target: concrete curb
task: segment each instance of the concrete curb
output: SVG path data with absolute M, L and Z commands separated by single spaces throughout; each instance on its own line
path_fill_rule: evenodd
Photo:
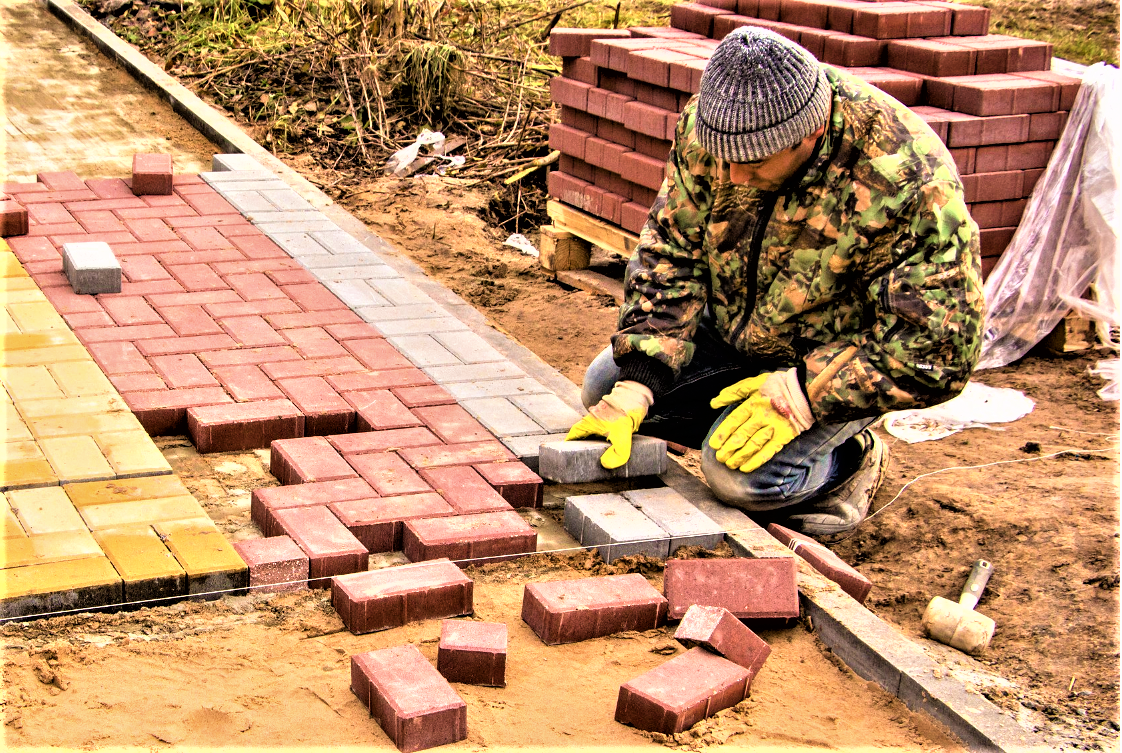
M 1046 750 L 1050 747 L 1015 723 L 985 698 L 950 676 L 917 646 L 810 567 L 798 557 L 801 608 L 822 641 L 859 676 L 875 682 L 915 710 L 923 711 L 938 721 L 973 750 L 988 751 Z M 133 77 L 168 101 L 173 110 L 225 152 L 247 154 L 267 168 L 340 227 L 372 250 L 386 245 L 360 221 L 244 133 L 234 122 L 217 111 L 69 0 L 45 0 L 52 13 L 124 67 Z M 490 326 L 483 315 L 458 296 L 426 276 L 414 263 L 402 257 L 385 255 L 385 262 L 420 288 L 481 337 L 575 409 L 581 410 L 580 390 L 532 352 Z M 737 510 L 726 507 L 713 496 L 708 487 L 675 463 L 661 479 L 732 533 L 725 536 L 739 556 L 758 557 L 793 556 L 789 550 Z

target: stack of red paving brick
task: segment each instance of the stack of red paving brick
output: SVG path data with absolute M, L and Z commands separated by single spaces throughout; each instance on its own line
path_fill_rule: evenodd
M 747 24 L 768 28 L 799 43 L 828 64 L 846 70 L 891 94 L 926 120 L 949 147 L 962 176 L 970 209 L 982 230 L 983 269 L 987 274 L 1008 244 L 1034 185 L 1046 166 L 1079 87 L 1079 79 L 1050 73 L 1052 47 L 1046 43 L 988 34 L 989 9 L 946 2 L 864 2 L 857 0 L 706 0 L 672 6 L 670 27 L 622 30 L 554 29 L 549 50 L 563 59 L 563 74 L 551 82 L 553 100 L 560 106 L 560 122 L 551 128 L 551 146 L 562 153 L 558 169 L 550 174 L 549 191 L 553 197 L 633 233 L 640 231 L 661 180 L 678 112 L 699 86 L 701 71 L 715 44 L 733 29 Z

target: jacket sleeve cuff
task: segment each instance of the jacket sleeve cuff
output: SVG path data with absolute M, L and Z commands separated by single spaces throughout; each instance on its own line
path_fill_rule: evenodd
M 620 381 L 630 380 L 642 384 L 650 389 L 656 401 L 672 387 L 674 380 L 674 374 L 671 368 L 654 358 L 638 353 L 633 352 L 626 355 L 616 363 L 621 372 Z

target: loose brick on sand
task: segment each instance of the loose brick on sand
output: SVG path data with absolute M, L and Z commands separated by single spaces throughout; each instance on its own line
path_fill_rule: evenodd
M 508 511 L 406 521 L 402 544 L 406 557 L 414 562 L 446 557 L 464 566 L 481 562 L 494 562 L 536 551 L 537 533 L 515 511 Z
M 859 602 L 863 602 L 871 590 L 872 584 L 868 578 L 852 567 L 824 545 L 810 538 L 773 523 L 768 525 L 768 532 L 805 560 L 825 577 L 836 583 L 848 594 Z
M 461 620 L 446 620 L 442 622 L 438 651 L 437 669 L 448 681 L 505 688 L 505 671 L 508 637 L 508 631 L 505 623 L 480 622 Z
M 740 619 L 777 619 L 799 617 L 799 609 L 795 562 L 792 557 L 690 560 L 669 560 L 664 573 L 664 591 L 669 602 L 669 615 L 671 619 L 681 619 L 692 604 L 725 607 Z
M 662 626 L 667 614 L 668 601 L 639 573 L 527 584 L 524 593 L 521 617 L 546 644 L 553 645 L 577 642 L 628 630 L 647 630 Z
M 352 658 L 352 687 L 357 684 L 366 686 L 355 691 L 360 698 L 367 697 L 371 714 L 398 748 L 405 753 L 457 742 L 467 737 L 467 705 L 416 647 L 410 644 L 365 653 Z
M 332 581 L 332 603 L 348 630 L 356 634 L 374 632 L 404 625 L 412 621 L 462 616 L 473 613 L 473 582 L 454 564 L 447 560 L 434 560 L 334 577 Z
M 747 696 L 748 671 L 737 664 L 700 648 L 693 648 L 621 686 L 614 720 L 643 730 L 671 734 L 684 731 L 703 719 L 740 702 Z
M 263 592 L 284 592 L 306 589 L 309 572 L 309 558 L 289 536 L 276 536 L 271 538 L 251 539 L 233 542 L 233 547 L 249 567 L 249 586 L 252 591 Z
M 749 671 L 748 686 L 770 654 L 770 646 L 725 608 L 693 605 L 687 610 L 673 637 L 687 648 L 701 647 L 725 657 Z

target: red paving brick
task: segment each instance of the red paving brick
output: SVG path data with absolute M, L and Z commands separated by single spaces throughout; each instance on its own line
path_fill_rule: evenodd
M 473 466 L 491 486 L 512 506 L 516 508 L 526 507 L 539 509 L 543 503 L 543 482 L 541 478 L 522 463 L 517 461 L 502 463 L 484 463 Z
M 270 447 L 271 451 L 270 472 L 284 485 L 321 481 L 331 481 L 357 477 L 359 475 L 336 450 L 323 437 L 309 437 L 300 439 L 280 440 L 273 442 Z
M 266 318 L 277 329 L 284 329 L 341 324 L 352 324 L 361 322 L 360 317 L 349 309 L 345 308 L 325 311 L 315 311 L 300 313 L 270 315 Z
M 522 618 L 545 644 L 554 645 L 577 642 L 628 630 L 647 630 L 656 628 L 665 623 L 668 601 L 638 573 L 527 584 L 524 591 Z
M 431 385 L 432 381 L 422 370 L 414 368 L 366 371 L 358 373 L 327 375 L 328 382 L 341 393 L 365 390 L 392 389 L 392 388 Z
M 331 503 L 373 498 L 377 496 L 371 487 L 362 479 L 356 477 L 341 480 L 324 482 L 313 482 L 286 486 L 258 488 L 251 494 L 251 517 L 253 521 L 266 537 L 277 535 L 272 515 L 272 510 L 290 507 L 297 507 L 318 505 L 323 506 Z
M 280 288 L 264 273 L 257 272 L 244 274 L 230 274 L 224 278 L 227 284 L 233 289 L 246 301 L 278 299 L 290 300 Z
M 796 582 L 796 566 L 793 557 L 751 559 L 739 558 L 720 560 L 668 560 L 664 576 L 664 591 L 669 602 L 669 615 L 671 619 L 681 619 L 691 605 L 698 604 L 725 608 L 741 619 L 795 618 L 799 616 L 799 603 Z
M 462 566 L 479 563 L 500 561 L 536 551 L 537 533 L 515 511 L 485 513 L 442 518 L 431 518 L 406 521 L 402 543 L 404 555 L 412 562 L 447 557 Z
M 415 387 L 396 387 L 391 390 L 401 403 L 409 408 L 439 405 L 451 405 L 458 401 L 441 386 L 433 384 Z
M 153 368 L 135 346 L 129 342 L 109 342 L 86 346 L 87 349 L 104 373 L 108 375 L 116 375 L 140 373 L 153 373 Z
M 376 431 L 421 426 L 423 422 L 405 406 L 389 390 L 368 390 L 343 393 L 343 397 L 357 412 L 357 428 L 359 432 Z
M 437 669 L 448 681 L 496 687 L 506 687 L 505 670 L 508 639 L 506 623 L 495 623 L 458 620 L 444 620 L 442 624 L 438 648 Z
M 440 440 L 425 427 L 411 427 L 410 428 L 394 429 L 337 435 L 327 437 L 330 444 L 346 457 L 353 454 L 394 451 L 409 447 L 417 447 L 440 444 Z
M 284 394 L 277 387 L 261 370 L 258 366 L 250 364 L 236 364 L 232 365 L 210 367 L 211 371 L 225 390 L 238 402 L 283 398 Z
M 419 493 L 431 491 L 431 487 L 394 452 L 370 453 L 356 455 L 348 455 L 346 459 L 356 472 L 369 483 L 380 495 L 384 496 Z
M 203 308 L 207 314 L 217 319 L 242 316 L 264 316 L 269 314 L 286 313 L 298 311 L 298 306 L 286 297 L 285 299 L 216 303 L 204 304 Z
M 454 564 L 447 560 L 435 560 L 340 576 L 332 580 L 332 604 L 349 630 L 356 635 L 400 626 L 416 620 L 447 618 L 473 613 L 473 582 Z
M 448 466 L 434 468 L 422 469 L 419 473 L 422 479 L 441 495 L 460 515 L 488 512 L 509 511 L 512 507 L 486 480 L 470 466 Z
M 335 324 L 330 324 L 323 328 L 334 338 L 339 341 L 350 339 L 358 339 L 382 336 L 370 325 L 364 322 L 356 322 L 358 323 Z
M 868 578 L 853 568 L 829 549 L 815 540 L 773 523 L 768 525 L 768 531 L 782 543 L 790 548 L 824 576 L 837 584 L 848 594 L 859 602 L 863 602 L 871 590 L 872 584 Z
M 621 686 L 615 714 L 615 721 L 648 731 L 671 735 L 682 732 L 702 720 L 743 700 L 747 696 L 748 671 L 735 663 L 700 648 L 693 648 Z
M 348 309 L 347 305 L 339 299 L 327 288 L 318 282 L 293 285 L 288 285 L 281 288 L 287 296 L 298 303 L 304 311 L 309 312 L 327 311 L 341 309 Z
M 262 364 L 263 371 L 271 378 L 275 380 L 297 377 L 320 376 L 329 376 L 348 373 L 365 371 L 365 367 L 352 357 L 346 357 L 300 360 L 289 360 Z M 332 387 L 339 389 L 333 382 Z
M 333 501 L 327 506 L 336 516 L 362 543 L 372 553 L 402 550 L 402 537 L 404 521 L 420 518 L 445 517 L 456 515 L 457 511 L 443 499 L 439 493 L 427 493 L 382 497 L 373 496 L 347 501 Z
M 253 315 L 223 318 L 217 322 L 239 346 L 254 348 L 285 345 L 287 341 L 280 335 L 260 316 Z
M 248 566 L 249 572 L 249 587 L 251 592 L 271 593 L 295 591 L 306 589 L 309 572 L 309 558 L 289 536 L 276 536 L 271 538 L 252 539 L 233 542 L 232 545 Z
M 699 646 L 722 656 L 745 668 L 749 672 L 748 687 L 772 651 L 770 646 L 725 608 L 695 605 L 687 610 L 673 637 L 689 649 Z
M 319 436 L 349 432 L 354 422 L 355 410 L 320 377 L 302 377 L 277 381 L 276 386 L 280 388 L 304 415 L 304 436 Z
M 372 715 L 402 753 L 408 753 L 460 741 L 467 737 L 467 705 L 414 645 L 410 644 L 368 653 L 365 664 L 358 664 L 360 674 L 367 673 L 364 681 L 368 683 L 369 707 Z
M 163 324 L 163 320 L 155 310 L 153 310 L 141 296 L 107 295 L 98 300 L 101 306 L 117 325 L 123 326 L 136 325 Z
M 309 588 L 330 588 L 332 576 L 365 571 L 368 565 L 368 554 L 366 549 L 325 506 L 309 506 L 278 509 L 272 511 L 278 528 L 292 538 L 309 557 Z
M 308 327 L 296 329 L 281 330 L 280 334 L 298 351 L 303 358 L 311 359 L 340 357 L 348 354 L 347 350 L 325 329 L 321 327 Z
M 206 350 L 219 350 L 233 348 L 235 343 L 228 335 L 203 335 L 183 337 L 168 337 L 136 341 L 137 348 L 145 357 L 190 353 L 197 354 Z
M 135 342 L 158 338 L 166 339 L 174 337 L 175 332 L 164 323 L 143 325 L 88 328 L 83 328 L 75 333 L 85 345 L 104 342 L 125 341 Z
M 110 375 L 109 379 L 117 390 L 121 393 L 148 391 L 159 391 L 166 390 L 167 386 L 163 379 L 154 373 L 138 373 L 132 374 Z
M 224 366 L 245 365 L 252 365 L 259 366 L 268 363 L 277 363 L 288 360 L 295 361 L 301 360 L 300 355 L 294 348 L 286 347 L 246 348 L 234 348 L 207 352 L 199 354 L 200 358 L 208 367 L 213 369 Z
M 163 356 L 150 359 L 150 363 L 156 371 L 170 388 L 181 388 L 218 386 L 218 382 L 210 372 L 199 360 L 194 354 L 179 354 L 181 355 Z
M 128 405 L 147 432 L 152 436 L 157 436 L 183 433 L 186 429 L 186 412 L 189 407 L 218 404 L 232 401 L 221 387 L 208 388 L 180 389 L 145 392 L 131 392 L 124 396 Z
M 492 434 L 463 408 L 457 404 L 414 408 L 413 413 L 440 438 L 449 444 L 485 441 L 493 438 Z
M 342 341 L 343 346 L 365 366 L 369 369 L 386 369 L 410 368 L 414 365 L 396 350 L 389 342 L 381 338 L 372 338 L 368 339 L 351 339 Z
M 268 400 L 193 407 L 187 410 L 188 432 L 200 453 L 245 450 L 268 447 L 272 441 L 303 437 L 305 418 L 290 401 L 282 399 Z
M 497 440 L 435 446 L 404 448 L 398 453 L 414 468 L 426 468 L 451 465 L 471 465 L 492 462 L 502 462 L 516 460 L 515 456 Z

